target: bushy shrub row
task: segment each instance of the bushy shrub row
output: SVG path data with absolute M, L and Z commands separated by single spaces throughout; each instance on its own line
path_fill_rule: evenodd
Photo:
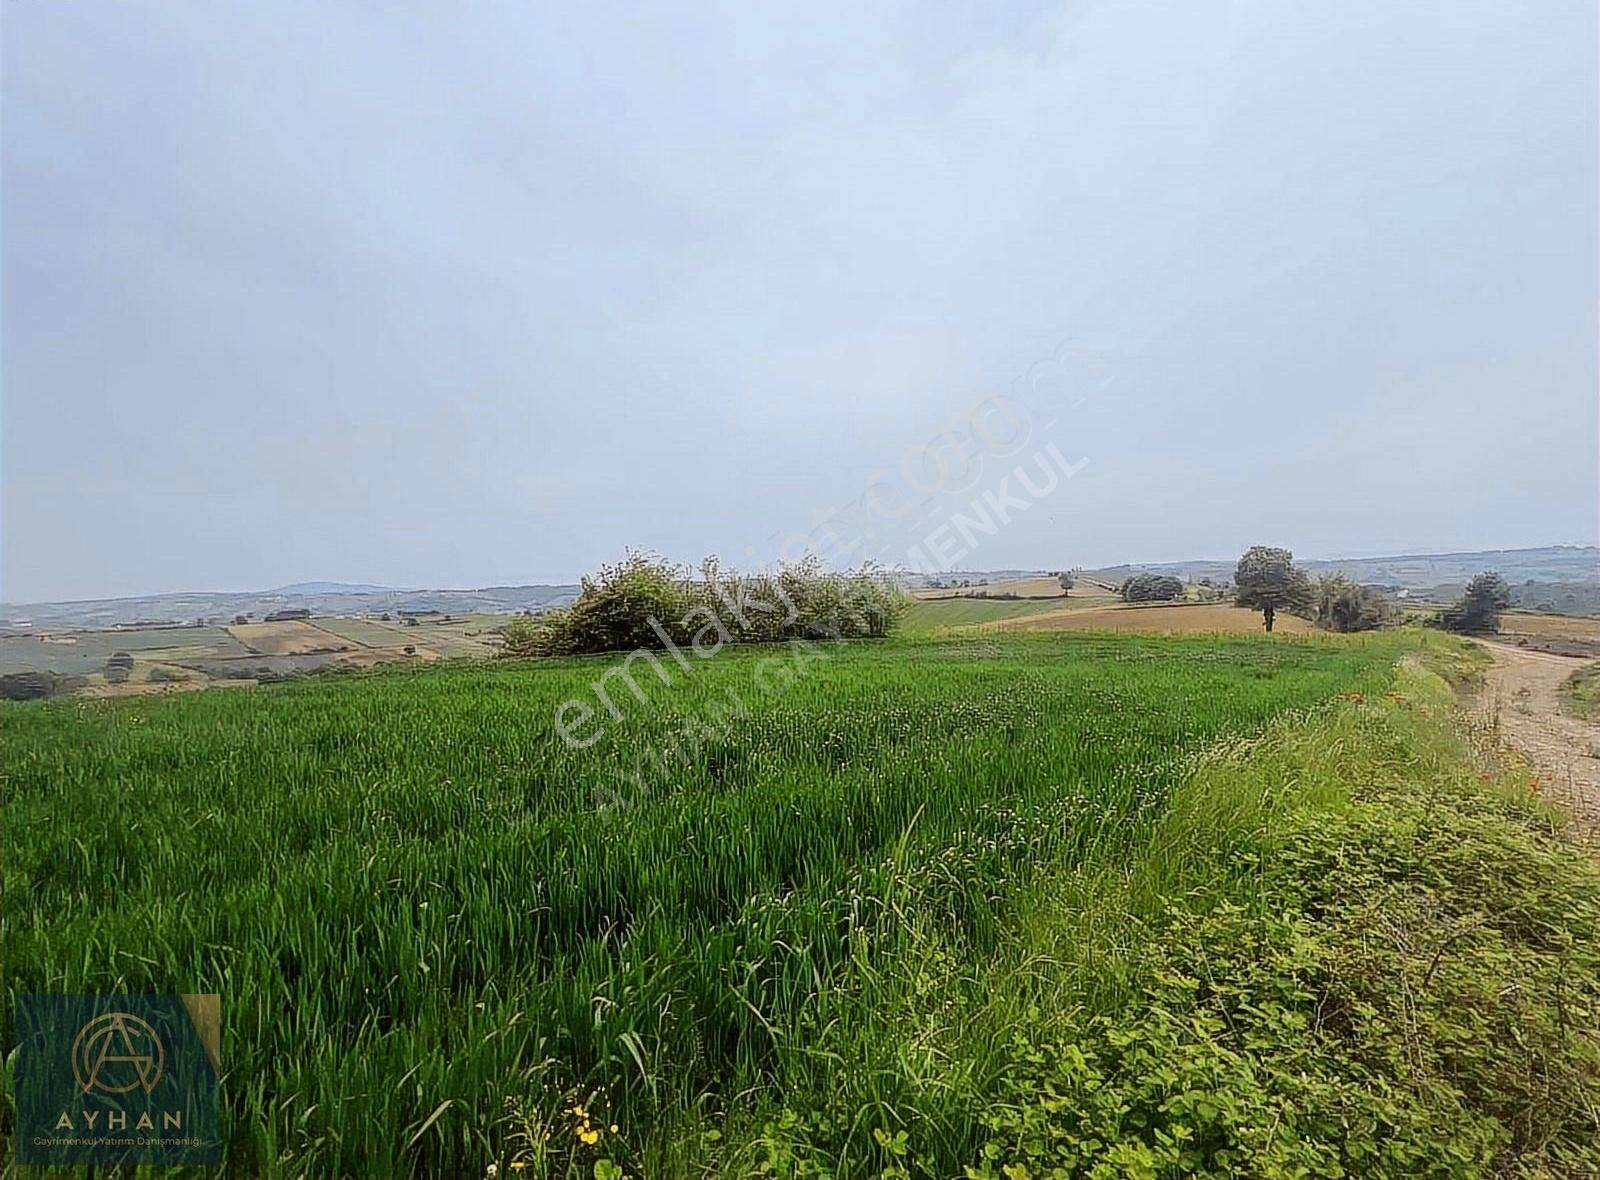
M 83 687 L 87 682 L 84 677 L 76 675 L 66 675 L 40 670 L 26 670 L 0 675 L 0 700 L 34 700 L 69 694 Z
M 1315 584 L 1312 619 L 1319 627 L 1336 632 L 1354 632 L 1378 629 L 1395 621 L 1395 613 L 1391 603 L 1372 587 L 1356 583 L 1337 573 L 1321 577 Z
M 1140 574 L 1129 578 L 1123 584 L 1120 592 L 1123 599 L 1128 602 L 1148 602 L 1171 601 L 1184 597 L 1184 583 L 1178 578 L 1170 575 Z
M 569 608 L 516 619 L 503 630 L 505 654 L 513 656 L 572 655 L 662 648 L 668 643 L 707 650 L 729 643 L 777 642 L 791 639 L 880 638 L 887 636 L 902 616 L 908 600 L 899 582 L 886 572 L 870 567 L 836 574 L 825 572 L 815 557 L 780 567 L 775 573 L 743 574 L 723 569 L 714 557 L 707 558 L 696 573 L 649 554 L 634 552 L 583 580 L 578 598 Z

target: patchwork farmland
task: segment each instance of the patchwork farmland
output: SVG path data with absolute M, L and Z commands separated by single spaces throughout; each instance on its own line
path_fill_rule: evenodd
M 497 649 L 497 631 L 507 616 L 477 614 L 465 616 L 419 616 L 414 624 L 370 618 L 315 617 L 303 620 L 237 623 L 227 626 L 156 626 L 0 636 L 0 674 L 32 669 L 82 678 L 87 695 L 120 696 L 188 690 L 222 684 L 241 685 L 317 672 L 382 664 L 491 657 Z M 120 651 L 131 655 L 131 670 L 125 679 L 109 680 L 105 673 L 107 662 Z

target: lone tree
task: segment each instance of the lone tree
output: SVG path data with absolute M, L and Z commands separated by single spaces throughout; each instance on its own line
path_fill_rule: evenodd
M 1462 597 L 1453 604 L 1441 611 L 1433 622 L 1437 626 L 1450 631 L 1465 633 L 1493 633 L 1499 631 L 1500 614 L 1511 606 L 1511 594 L 1508 584 L 1498 572 L 1488 571 L 1477 575 L 1470 580 Z
M 1277 610 L 1306 609 L 1310 604 L 1312 593 L 1308 576 L 1294 566 L 1291 552 L 1287 549 L 1263 546 L 1253 546 L 1239 559 L 1234 576 L 1237 604 L 1263 612 L 1265 631 L 1272 632 Z
M 1058 573 L 1058 582 L 1062 590 L 1064 596 L 1068 596 L 1075 585 L 1074 577 L 1070 571 Z

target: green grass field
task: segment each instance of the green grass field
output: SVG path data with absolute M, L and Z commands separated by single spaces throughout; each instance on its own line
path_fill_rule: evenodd
M 1421 773 L 1473 777 L 1442 745 L 1426 748 L 1383 694 L 1408 639 L 1168 638 L 987 634 L 959 639 L 724 651 L 687 674 L 665 657 L 670 686 L 636 661 L 648 708 L 611 680 L 620 723 L 571 727 L 587 747 L 568 748 L 553 719 L 563 700 L 594 701 L 609 659 L 397 669 L 225 693 L 0 707 L 0 757 L 8 838 L 4 923 L 8 992 L 219 992 L 223 1000 L 226 1164 L 216 1175 L 477 1177 L 494 1161 L 502 1175 L 642 1177 L 702 1175 L 995 1176 L 1005 1161 L 1060 1162 L 1028 1113 L 1031 1095 L 1071 1088 L 1061 1040 L 1106 1053 L 1152 1012 L 1142 990 L 1213 955 L 1258 963 L 1227 939 L 1301 938 L 1276 926 L 1195 945 L 1218 900 L 1241 899 L 1266 919 L 1312 903 L 1275 867 L 1305 801 L 1342 797 L 1345 768 L 1366 784 Z M 1251 1050 L 1205 1044 L 1170 1064 L 1186 1088 L 1209 1068 L 1219 1100 L 1255 1106 L 1201 1137 L 1223 1160 L 1278 1113 L 1266 1155 L 1300 1163 L 1294 1108 L 1255 1082 L 1264 1066 L 1204 1066 Z M 1179 1175 L 1214 1157 L 1170 1140 L 1164 1083 L 1140 1068 L 1102 1083 L 1145 1122 L 1091 1104 L 1041 1116 L 1053 1134 L 1095 1116 L 1085 1141 L 1167 1151 Z M 1438 1116 L 1419 1099 L 1368 1112 L 1371 1063 L 1321 1048 L 1322 1103 L 1378 1119 L 1374 1151 L 1414 1163 Z M 1292 1058 L 1307 1015 L 1273 1016 L 1310 984 L 1242 977 L 1237 1020 Z M 1593 964 L 1566 950 L 1555 994 L 1563 1013 L 1591 1016 Z M 1373 872 L 1387 882 L 1417 840 L 1403 835 Z M 1331 1129 L 1314 1158 L 1351 1162 Z M 1594 1096 L 1580 1056 L 1564 1090 Z M 1176 1055 L 1203 1026 L 1183 1018 L 1173 1048 Z M 1321 854 L 1319 820 L 1303 854 Z M 1395 994 L 1385 966 L 1376 1000 Z
M 1160 810 L 1195 750 L 1359 683 L 1385 661 L 1381 646 L 1007 636 L 978 641 L 818 648 L 803 663 L 788 652 L 729 651 L 665 689 L 651 710 L 614 688 L 625 718 L 586 750 L 567 749 L 551 721 L 565 697 L 586 698 L 608 661 L 407 671 L 160 700 L 60 703 L 0 711 L 8 835 L 6 895 L 31 899 L 4 916 L 10 990 L 219 991 L 227 1010 L 231 1160 L 248 1173 L 282 1160 L 285 1173 L 472 1174 L 507 1150 L 506 1101 L 533 1110 L 556 1091 L 602 1094 L 632 1157 L 658 1161 L 835 1069 L 812 1055 L 833 1025 L 857 1020 L 870 976 L 893 965 L 901 921 L 940 923 L 965 961 L 981 965 L 1037 866 L 1117 855 Z M 893 1072 L 893 1047 L 862 1045 L 838 1070 Z M 971 1119 L 945 1147 L 952 1161 L 971 1148 Z
M 910 635 L 926 635 L 939 628 L 968 626 L 1067 609 L 1081 603 L 1071 598 L 1003 600 L 991 600 L 952 597 L 943 599 L 914 599 L 908 607 L 902 628 Z M 1116 600 L 1107 598 L 1095 602 L 1101 604 Z

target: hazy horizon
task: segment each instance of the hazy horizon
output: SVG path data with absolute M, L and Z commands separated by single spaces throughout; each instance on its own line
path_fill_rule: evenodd
M 189 595 L 230 595 L 278 592 L 304 586 L 327 586 L 326 592 L 404 593 L 419 592 L 468 592 L 504 586 L 576 586 L 583 575 L 594 571 L 586 570 L 569 578 L 510 583 L 450 583 L 380 584 L 353 579 L 308 579 L 257 586 L 195 586 L 68 599 L 0 600 L 0 605 L 15 607 L 44 604 L 128 600 Z M 1313 563 L 1458 556 L 1491 552 L 1521 552 L 1556 548 L 1595 549 L 1592 543 L 1552 542 L 1540 545 L 1491 546 L 1470 550 L 1417 550 L 1401 552 L 1326 555 L 1294 552 L 1296 563 Z M 1182 557 L 1134 558 L 1090 564 L 1076 564 L 1072 568 L 1092 571 L 1127 566 L 1138 567 L 1237 561 L 1237 555 L 1200 555 Z M 1001 566 L 965 565 L 936 576 L 962 577 L 971 574 L 1011 571 L 1047 572 L 1055 568 L 1044 562 Z M 694 567 L 697 562 L 685 561 L 684 565 Z
M 873 532 L 849 553 L 898 562 L 1052 446 L 1063 478 L 975 533 L 959 563 L 973 569 L 1089 567 L 1235 556 L 1251 543 L 1283 544 L 1308 560 L 1595 543 L 1600 532 L 1600 411 L 1597 407 L 1596 13 L 1592 6 L 1358 4 L 1327 10 L 1089 4 L 848 9 L 536 12 L 512 5 L 382 11 L 309 4 L 66 7 L 5 2 L 3 48 L 3 319 L 0 323 L 0 601 L 22 603 L 264 588 L 322 580 L 436 588 L 569 582 L 632 545 L 692 564 L 709 551 L 738 566 L 765 563 L 823 519 Z M 906 496 L 906 518 L 886 527 L 855 501 L 896 492 L 944 450 L 929 440 L 999 394 L 1028 408 L 1027 444 L 978 457 L 951 487 Z

